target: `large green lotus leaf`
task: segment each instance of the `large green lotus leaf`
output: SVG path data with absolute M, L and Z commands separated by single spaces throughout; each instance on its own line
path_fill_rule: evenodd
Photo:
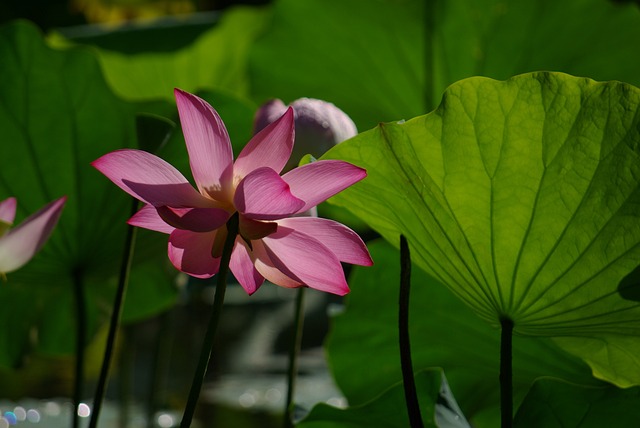
M 308 96 L 329 100 L 347 112 L 361 129 L 369 129 L 379 122 L 415 117 L 433 109 L 439 96 L 447 86 L 463 78 L 480 75 L 501 79 L 520 73 L 539 70 L 555 70 L 602 80 L 620 80 L 640 85 L 640 66 L 635 47 L 640 44 L 640 14 L 637 7 L 603 0 L 537 1 L 505 0 L 349 0 L 280 0 L 275 2 L 273 21 L 251 51 L 250 65 L 252 91 L 258 100 L 277 97 L 287 100 Z
M 410 426 L 406 405 L 404 390 L 402 383 L 397 383 L 367 403 L 343 409 L 336 408 L 322 403 L 315 406 L 307 416 L 296 426 L 300 428 L 357 428 L 361 427 L 380 428 Z M 448 391 L 444 377 L 442 370 L 432 369 L 419 372 L 415 377 L 417 394 L 424 427 L 438 427 L 461 428 L 468 427 L 463 418 L 458 418 L 458 422 L 445 425 L 437 424 L 436 406 L 441 403 L 442 398 L 440 396 L 442 389 Z
M 17 223 L 52 199 L 67 195 L 68 199 L 56 230 L 41 252 L 24 268 L 8 275 L 8 282 L 0 287 L 2 300 L 23 316 L 2 317 L 0 363 L 7 365 L 15 363 L 22 352 L 35 348 L 43 353 L 64 353 L 73 351 L 73 331 L 69 327 L 75 324 L 73 282 L 79 280 L 87 295 L 90 330 L 94 331 L 111 305 L 123 251 L 126 223 L 131 204 L 130 198 L 90 166 L 90 162 L 112 150 L 136 144 L 134 107 L 117 99 L 105 84 L 95 57 L 88 50 L 55 51 L 47 47 L 37 29 L 30 24 L 19 22 L 0 27 L 0 86 L 0 131 L 1 135 L 0 156 L 3 162 L 0 172 L 0 197 L 16 196 L 18 200 Z M 125 305 L 125 318 L 138 318 L 152 314 L 172 303 L 175 297 L 175 289 L 169 284 L 170 276 L 153 274 L 148 270 L 141 276 L 134 270 L 128 293 L 135 306 Z M 161 247 L 156 236 L 142 237 L 137 246 L 147 257 L 137 257 L 137 264 L 148 263 L 160 256 L 166 258 L 166 237 Z M 36 322 L 42 334 L 24 335 L 25 320 Z M 23 297 L 29 292 L 30 301 Z M 157 262 L 155 271 L 162 266 Z
M 454 394 L 465 415 L 477 426 L 489 427 L 499 425 L 499 365 L 500 331 L 483 322 L 444 286 L 414 265 L 412 276 L 410 318 L 411 350 L 415 370 L 431 367 L 442 367 Z M 327 344 L 328 357 L 333 376 L 351 405 L 359 405 L 372 399 L 401 378 L 398 342 L 398 306 L 399 280 L 399 252 L 388 243 L 379 240 L 368 245 L 374 261 L 374 267 L 355 267 L 349 280 L 351 291 L 347 298 L 345 311 L 334 318 L 331 332 Z M 520 401 L 538 376 L 552 376 L 580 384 L 597 385 L 602 383 L 592 377 L 586 364 L 558 348 L 547 338 L 526 338 L 515 336 L 514 341 L 514 390 L 516 403 Z M 371 367 L 375 367 L 375 375 L 371 375 Z
M 640 229 L 638 205 L 640 201 L 639 121 L 640 89 L 618 82 L 602 83 L 558 73 L 532 73 L 500 82 L 485 78 L 472 78 L 456 83 L 445 92 L 441 105 L 432 113 L 401 124 L 384 124 L 332 149 L 326 157 L 345 159 L 366 168 L 370 177 L 336 198 L 393 243 L 401 232 L 409 238 L 417 263 L 445 284 L 482 317 L 496 325 L 502 316 L 513 319 L 516 333 L 547 336 L 637 335 L 640 331 L 640 307 L 636 301 L 624 299 L 617 285 L 638 266 Z
M 637 403 L 640 398 L 640 388 L 636 387 L 626 390 L 622 390 L 611 386 L 605 387 L 584 387 L 550 379 L 541 379 L 535 382 L 516 414 L 514 421 L 514 427 L 521 428 L 536 428 L 540 427 L 551 428 L 597 428 L 609 426 L 616 427 L 631 427 L 640 426 L 640 408 Z
M 123 99 L 130 100 L 166 99 L 173 102 L 173 88 L 177 87 L 190 92 L 208 89 L 224 89 L 241 95 L 248 91 L 247 60 L 249 47 L 262 28 L 268 11 L 264 8 L 241 7 L 228 10 L 220 21 L 205 32 L 192 43 L 174 51 L 166 52 L 153 51 L 133 53 L 120 52 L 115 45 L 111 49 L 103 48 L 95 49 L 107 81 L 115 93 Z M 51 43 L 57 46 L 66 45 L 70 42 L 58 37 L 52 37 Z M 153 38 L 154 32 L 150 32 L 148 43 L 151 49 L 156 42 Z M 76 42 L 84 42 L 80 39 Z

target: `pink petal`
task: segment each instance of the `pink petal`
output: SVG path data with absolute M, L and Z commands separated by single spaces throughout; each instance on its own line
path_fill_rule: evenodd
M 17 202 L 15 197 L 10 197 L 0 202 L 0 221 L 8 224 L 12 224 L 14 220 L 17 206 Z
M 291 107 L 278 120 L 272 123 L 253 137 L 241 152 L 238 157 L 234 165 L 234 175 L 241 179 L 258 168 L 263 167 L 269 167 L 277 173 L 280 173 L 289 159 L 293 146 L 295 134 L 294 119 L 294 113 Z
M 7 273 L 15 270 L 21 267 L 29 261 L 44 244 L 51 234 L 61 214 L 63 208 L 66 201 L 66 197 L 62 197 L 48 204 L 27 218 L 18 226 L 8 231 L 5 235 L 0 238 L 0 272 Z
M 223 122 L 217 113 L 207 102 L 196 96 L 178 89 L 174 91 L 185 141 L 189 156 L 191 169 L 199 190 L 203 194 L 208 194 L 216 200 L 224 200 L 228 194 L 232 183 L 233 167 L 233 152 L 228 134 Z
M 287 106 L 279 99 L 271 99 L 263 104 L 256 113 L 254 119 L 253 134 L 256 134 L 263 129 L 280 118 L 287 110 Z
M 371 266 L 373 262 L 366 246 L 358 234 L 349 228 L 337 222 L 328 219 L 308 217 L 292 217 L 276 221 L 278 225 L 287 227 L 293 229 L 310 236 L 316 239 L 334 253 L 341 262 L 365 266 Z
M 253 248 L 252 257 L 256 270 L 267 280 L 276 285 L 287 288 L 294 288 L 303 287 L 303 282 L 290 272 L 286 275 L 281 271 L 275 267 L 264 246 L 261 240 L 252 242 Z
M 171 233 L 169 240 L 168 252 L 169 258 L 174 266 L 179 270 L 194 277 L 201 278 L 210 278 L 218 272 L 221 259 L 212 257 L 212 247 L 216 232 L 199 233 L 177 229 Z
M 288 184 L 271 168 L 263 167 L 255 170 L 248 175 L 239 183 L 234 196 L 234 205 L 239 212 L 250 219 L 265 220 L 270 220 L 282 218 L 297 212 L 304 206 L 304 201 L 292 195 Z
M 175 229 L 175 228 L 166 223 L 159 215 L 155 207 L 151 205 L 145 205 L 126 222 L 131 225 L 167 234 L 171 234 Z
M 277 229 L 277 223 L 273 222 L 268 222 L 257 220 L 253 220 L 241 215 L 239 218 L 239 232 L 242 237 L 247 240 L 257 240 L 274 233 Z
M 297 167 L 281 177 L 289 184 L 292 194 L 305 201 L 305 205 L 298 212 L 306 211 L 366 177 L 366 170 L 346 162 L 338 160 L 322 160 Z
M 176 207 L 182 206 L 191 207 L 210 207 L 213 202 L 196 191 L 184 176 L 171 165 L 159 157 L 140 150 L 130 149 L 122 149 L 107 154 L 94 161 L 92 165 L 123 190 L 132 196 L 148 204 L 156 206 L 168 205 Z
M 264 281 L 264 278 L 255 268 L 246 245 L 241 239 L 236 239 L 235 245 L 230 260 L 230 270 L 241 285 L 250 296 L 261 286 Z
M 312 288 L 339 295 L 343 295 L 350 292 L 339 260 L 334 253 L 316 239 L 299 231 L 285 227 L 278 227 L 278 232 L 262 239 L 266 251 L 273 265 L 287 276 L 300 279 L 302 283 Z
M 179 229 L 188 230 L 195 232 L 208 232 L 217 229 L 226 223 L 230 216 L 228 212 L 222 209 L 216 208 L 174 208 L 165 206 L 157 207 L 158 215 L 167 223 L 172 226 Z

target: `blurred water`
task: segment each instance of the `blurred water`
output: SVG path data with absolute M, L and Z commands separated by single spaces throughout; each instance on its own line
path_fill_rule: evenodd
M 59 428 L 67 428 L 71 426 L 71 419 L 73 408 L 71 402 L 65 399 L 40 400 L 27 399 L 17 402 L 13 402 L 4 400 L 0 401 L 0 428 L 18 427 Z M 118 407 L 113 403 L 105 402 L 102 407 L 99 424 L 100 428 L 121 428 L 122 424 Z M 171 428 L 179 426 L 180 416 L 173 412 L 158 412 L 155 417 L 155 428 Z M 146 420 L 142 412 L 134 406 L 129 412 L 130 420 L 126 422 L 129 428 L 147 428 Z M 87 427 L 89 422 L 91 412 L 90 403 L 82 403 L 79 407 L 80 427 Z

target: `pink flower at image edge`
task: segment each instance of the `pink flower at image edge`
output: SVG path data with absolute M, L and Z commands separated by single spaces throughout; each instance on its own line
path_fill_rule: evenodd
M 0 202 L 0 238 L 0 273 L 4 274 L 17 270 L 31 260 L 48 239 L 56 225 L 66 201 L 65 196 L 51 202 L 27 218 L 15 228 L 8 228 L 14 222 L 17 204 L 16 198 L 11 197 Z
M 147 204 L 129 220 L 129 224 L 169 234 L 168 256 L 174 266 L 181 271 L 198 278 L 209 278 L 218 272 L 223 244 L 227 235 L 226 223 L 233 214 L 239 215 L 239 234 L 236 238 L 230 261 L 230 269 L 243 288 L 250 294 L 254 293 L 266 279 L 275 284 L 291 288 L 305 286 L 344 296 L 349 290 L 340 262 L 369 266 L 372 262 L 366 246 L 357 234 L 347 227 L 332 220 L 299 215 L 366 177 L 366 170 L 343 161 L 323 160 L 299 167 L 279 176 L 292 153 L 294 138 L 294 116 L 291 108 L 278 120 L 267 126 L 250 140 L 234 162 L 230 139 L 221 118 L 209 104 L 195 95 L 176 89 L 175 95 L 193 176 L 197 186 L 197 191 L 178 170 L 161 158 L 141 150 L 123 149 L 106 154 L 91 164 L 123 190 Z

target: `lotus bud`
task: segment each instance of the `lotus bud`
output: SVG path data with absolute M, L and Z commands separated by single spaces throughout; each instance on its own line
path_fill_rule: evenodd
M 295 118 L 295 142 L 289 163 L 285 167 L 285 171 L 294 168 L 305 154 L 310 154 L 315 157 L 319 157 L 332 147 L 337 144 L 356 135 L 358 130 L 348 115 L 331 103 L 317 99 L 305 98 L 300 98 L 289 105 L 294 108 Z M 267 102 L 257 111 L 254 121 L 254 134 L 282 116 L 288 107 L 279 98 Z

